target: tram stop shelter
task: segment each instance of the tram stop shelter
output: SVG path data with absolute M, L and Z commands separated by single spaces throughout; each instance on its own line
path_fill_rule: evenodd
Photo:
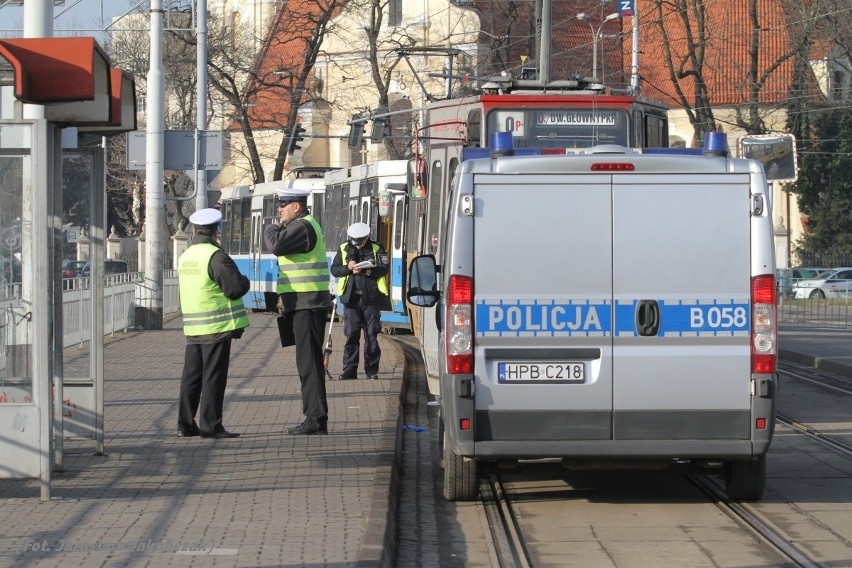
M 113 65 L 92 37 L 66 38 L 21 38 L 0 40 L 0 254 L 3 267 L 12 267 L 0 288 L 0 478 L 39 478 L 42 500 L 50 499 L 51 471 L 62 470 L 64 378 L 63 374 L 62 239 L 63 156 L 70 152 L 90 154 L 90 259 L 104 259 L 105 163 L 104 148 L 83 148 L 63 151 L 63 142 L 74 148 L 79 140 L 105 138 L 136 129 L 136 98 L 133 77 Z M 102 261 L 91 263 L 91 329 L 89 393 L 92 438 L 96 440 L 98 454 L 103 452 L 103 311 L 104 285 Z

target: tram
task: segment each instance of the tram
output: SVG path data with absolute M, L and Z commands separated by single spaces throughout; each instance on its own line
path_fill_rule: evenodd
M 327 172 L 324 177 L 324 199 L 323 216 L 318 219 L 323 228 L 330 264 L 341 244 L 347 240 L 347 229 L 352 223 L 363 222 L 370 226 L 372 239 L 382 244 L 389 255 L 390 265 L 388 276 L 389 302 L 382 310 L 381 319 L 384 331 L 388 333 L 410 328 L 403 291 L 409 244 L 415 240 L 410 233 L 407 193 L 409 185 L 409 160 L 387 160 Z
M 482 85 L 482 94 L 430 102 L 424 110 L 424 123 L 417 131 L 416 152 L 413 160 L 385 160 L 326 172 L 323 178 L 300 179 L 225 188 L 222 195 L 223 246 L 253 283 L 244 303 L 252 310 L 276 310 L 277 259 L 263 250 L 262 226 L 278 219 L 276 189 L 299 187 L 312 191 L 308 207 L 323 229 L 330 264 L 352 223 L 363 222 L 371 226 L 371 237 L 383 244 L 390 257 L 389 302 L 381 314 L 385 332 L 408 328 L 417 334 L 421 318 L 435 315 L 407 305 L 404 296 L 406 268 L 411 258 L 420 254 L 435 254 L 439 262 L 448 190 L 464 149 L 485 147 L 492 132 L 511 132 L 514 148 L 539 148 L 543 154 L 569 153 L 587 147 L 609 144 L 637 147 L 666 147 L 669 138 L 665 104 L 629 94 L 612 94 L 600 85 L 581 81 L 559 81 L 542 86 L 530 81 L 497 78 Z M 520 197 L 518 215 L 535 215 L 534 209 L 548 204 L 525 204 Z M 330 277 L 330 291 L 335 294 L 335 280 Z
M 628 94 L 613 94 L 600 84 L 577 80 L 553 82 L 544 87 L 535 82 L 500 77 L 483 84 L 482 94 L 430 103 L 425 110 L 425 123 L 417 132 L 425 150 L 415 158 L 415 182 L 411 197 L 423 202 L 414 208 L 414 214 L 424 218 L 423 240 L 417 249 L 424 253 L 439 254 L 438 245 L 442 236 L 441 221 L 445 216 L 442 206 L 446 202 L 447 190 L 458 166 L 463 148 L 485 148 L 492 133 L 511 131 L 514 149 L 541 148 L 543 154 L 560 154 L 605 144 L 644 148 L 668 146 L 668 106 L 661 102 Z
M 307 178 L 222 188 L 220 201 L 223 218 L 220 243 L 223 249 L 231 256 L 242 273 L 248 277 L 251 283 L 250 291 L 242 298 L 246 308 L 255 311 L 276 311 L 278 299 L 276 291 L 278 271 L 277 257 L 266 251 L 263 242 L 263 227 L 279 220 L 277 191 L 286 188 L 296 188 L 312 191 L 307 204 L 313 215 L 322 218 L 324 185 L 322 178 Z
M 668 146 L 668 106 L 661 102 L 625 93 L 616 95 L 598 83 L 581 80 L 553 82 L 543 86 L 536 82 L 500 77 L 483 83 L 481 94 L 432 102 L 425 108 L 425 122 L 418 132 L 420 153 L 415 156 L 410 190 L 409 219 L 411 239 L 409 243 L 409 261 L 417 254 L 433 254 L 439 264 L 444 256 L 440 245 L 443 241 L 449 188 L 465 149 L 486 148 L 492 134 L 511 131 L 513 147 L 521 152 L 525 149 L 540 149 L 540 154 L 564 154 L 591 147 L 610 144 L 630 147 L 651 148 Z M 435 308 L 409 307 L 412 332 L 423 342 L 423 323 L 436 318 Z M 548 207 L 547 203 L 527 203 L 519 192 L 518 215 L 536 215 L 536 208 Z

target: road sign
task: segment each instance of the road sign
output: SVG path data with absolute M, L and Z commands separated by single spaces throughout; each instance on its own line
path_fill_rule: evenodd
M 164 170 L 195 170 L 195 131 L 164 131 Z M 201 157 L 199 168 L 206 170 L 219 170 L 223 167 L 222 131 L 200 131 Z M 146 131 L 131 131 L 126 134 L 127 148 L 127 170 L 145 170 L 146 158 Z

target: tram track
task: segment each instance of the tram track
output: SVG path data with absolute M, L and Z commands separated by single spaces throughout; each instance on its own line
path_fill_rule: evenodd
M 480 496 L 485 514 L 487 519 L 498 564 L 502 568 L 530 568 L 534 566 L 532 559 L 525 541 L 517 515 L 499 476 L 499 472 L 495 465 L 495 469 L 480 479 Z
M 446 504 L 466 527 L 479 526 L 479 539 L 471 540 L 464 552 L 457 548 L 443 559 L 449 561 L 465 556 L 472 565 L 484 565 L 477 551 L 488 559 L 487 566 L 522 567 L 548 564 L 549 555 L 564 545 L 554 544 L 546 525 L 541 524 L 545 504 L 552 503 L 560 489 L 550 489 L 551 493 L 543 497 L 530 490 L 522 471 L 500 469 L 500 463 L 483 468 L 479 483 L 480 492 L 478 513 L 459 504 Z M 723 513 L 728 531 L 734 523 L 743 537 L 765 552 L 767 561 L 777 565 L 813 568 L 836 565 L 825 560 L 833 557 L 812 538 L 792 535 L 784 528 L 795 519 L 844 542 L 843 532 L 807 507 L 802 507 L 793 500 L 781 515 L 773 506 L 767 507 L 760 503 L 733 502 L 728 500 L 723 483 L 718 476 L 695 474 L 682 477 L 690 483 L 681 487 L 688 492 L 689 484 L 698 489 L 703 498 L 698 501 Z M 822 446 L 843 457 L 852 457 L 852 444 L 805 423 L 804 416 L 778 414 L 778 426 Z M 848 382 L 832 381 L 830 374 L 818 377 L 804 369 L 784 368 L 780 372 L 790 374 L 821 387 L 834 396 L 852 396 Z M 407 367 L 419 359 L 419 352 L 411 345 L 407 345 Z M 772 493 L 784 503 L 789 499 L 781 488 Z M 604 507 L 619 502 L 619 497 L 600 500 Z M 597 509 L 586 508 L 586 512 L 593 510 L 596 517 L 588 523 L 600 524 Z M 583 493 L 576 493 L 578 504 L 583 505 Z M 708 544 L 708 555 L 712 555 L 712 544 Z M 617 550 L 620 543 L 616 540 L 612 550 Z M 544 557 L 537 557 L 543 550 L 547 551 Z M 807 407 L 801 407 L 798 412 L 806 412 Z M 571 520 L 567 525 L 572 526 L 577 521 Z
M 747 503 L 730 501 L 727 496 L 718 478 L 706 475 L 688 475 L 689 480 L 724 512 L 730 517 L 745 525 L 756 535 L 790 561 L 793 565 L 805 568 L 819 567 L 824 565 L 812 558 L 807 550 L 800 547 L 784 536 L 784 532 L 763 516 L 757 507 Z M 776 421 L 795 432 L 844 457 L 852 457 L 852 444 L 838 437 L 821 431 L 782 413 L 776 412 Z M 807 368 L 799 368 L 793 365 L 785 365 L 779 371 L 787 376 L 809 383 L 836 395 L 852 396 L 852 390 L 839 385 L 848 384 L 832 374 Z
M 769 521 L 754 507 L 745 503 L 731 501 L 727 499 L 724 489 L 718 481 L 711 476 L 694 474 L 687 476 L 689 480 L 725 514 L 740 524 L 744 525 L 755 535 L 773 548 L 795 566 L 802 568 L 816 568 L 823 565 L 811 559 L 807 551 L 801 549 L 783 535 L 782 531 Z

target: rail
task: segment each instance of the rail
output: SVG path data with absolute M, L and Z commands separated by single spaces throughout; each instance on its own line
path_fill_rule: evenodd
M 779 327 L 783 329 L 823 329 L 852 331 L 852 297 L 845 299 L 820 299 L 814 298 L 802 299 L 780 296 L 778 300 L 778 317 Z

